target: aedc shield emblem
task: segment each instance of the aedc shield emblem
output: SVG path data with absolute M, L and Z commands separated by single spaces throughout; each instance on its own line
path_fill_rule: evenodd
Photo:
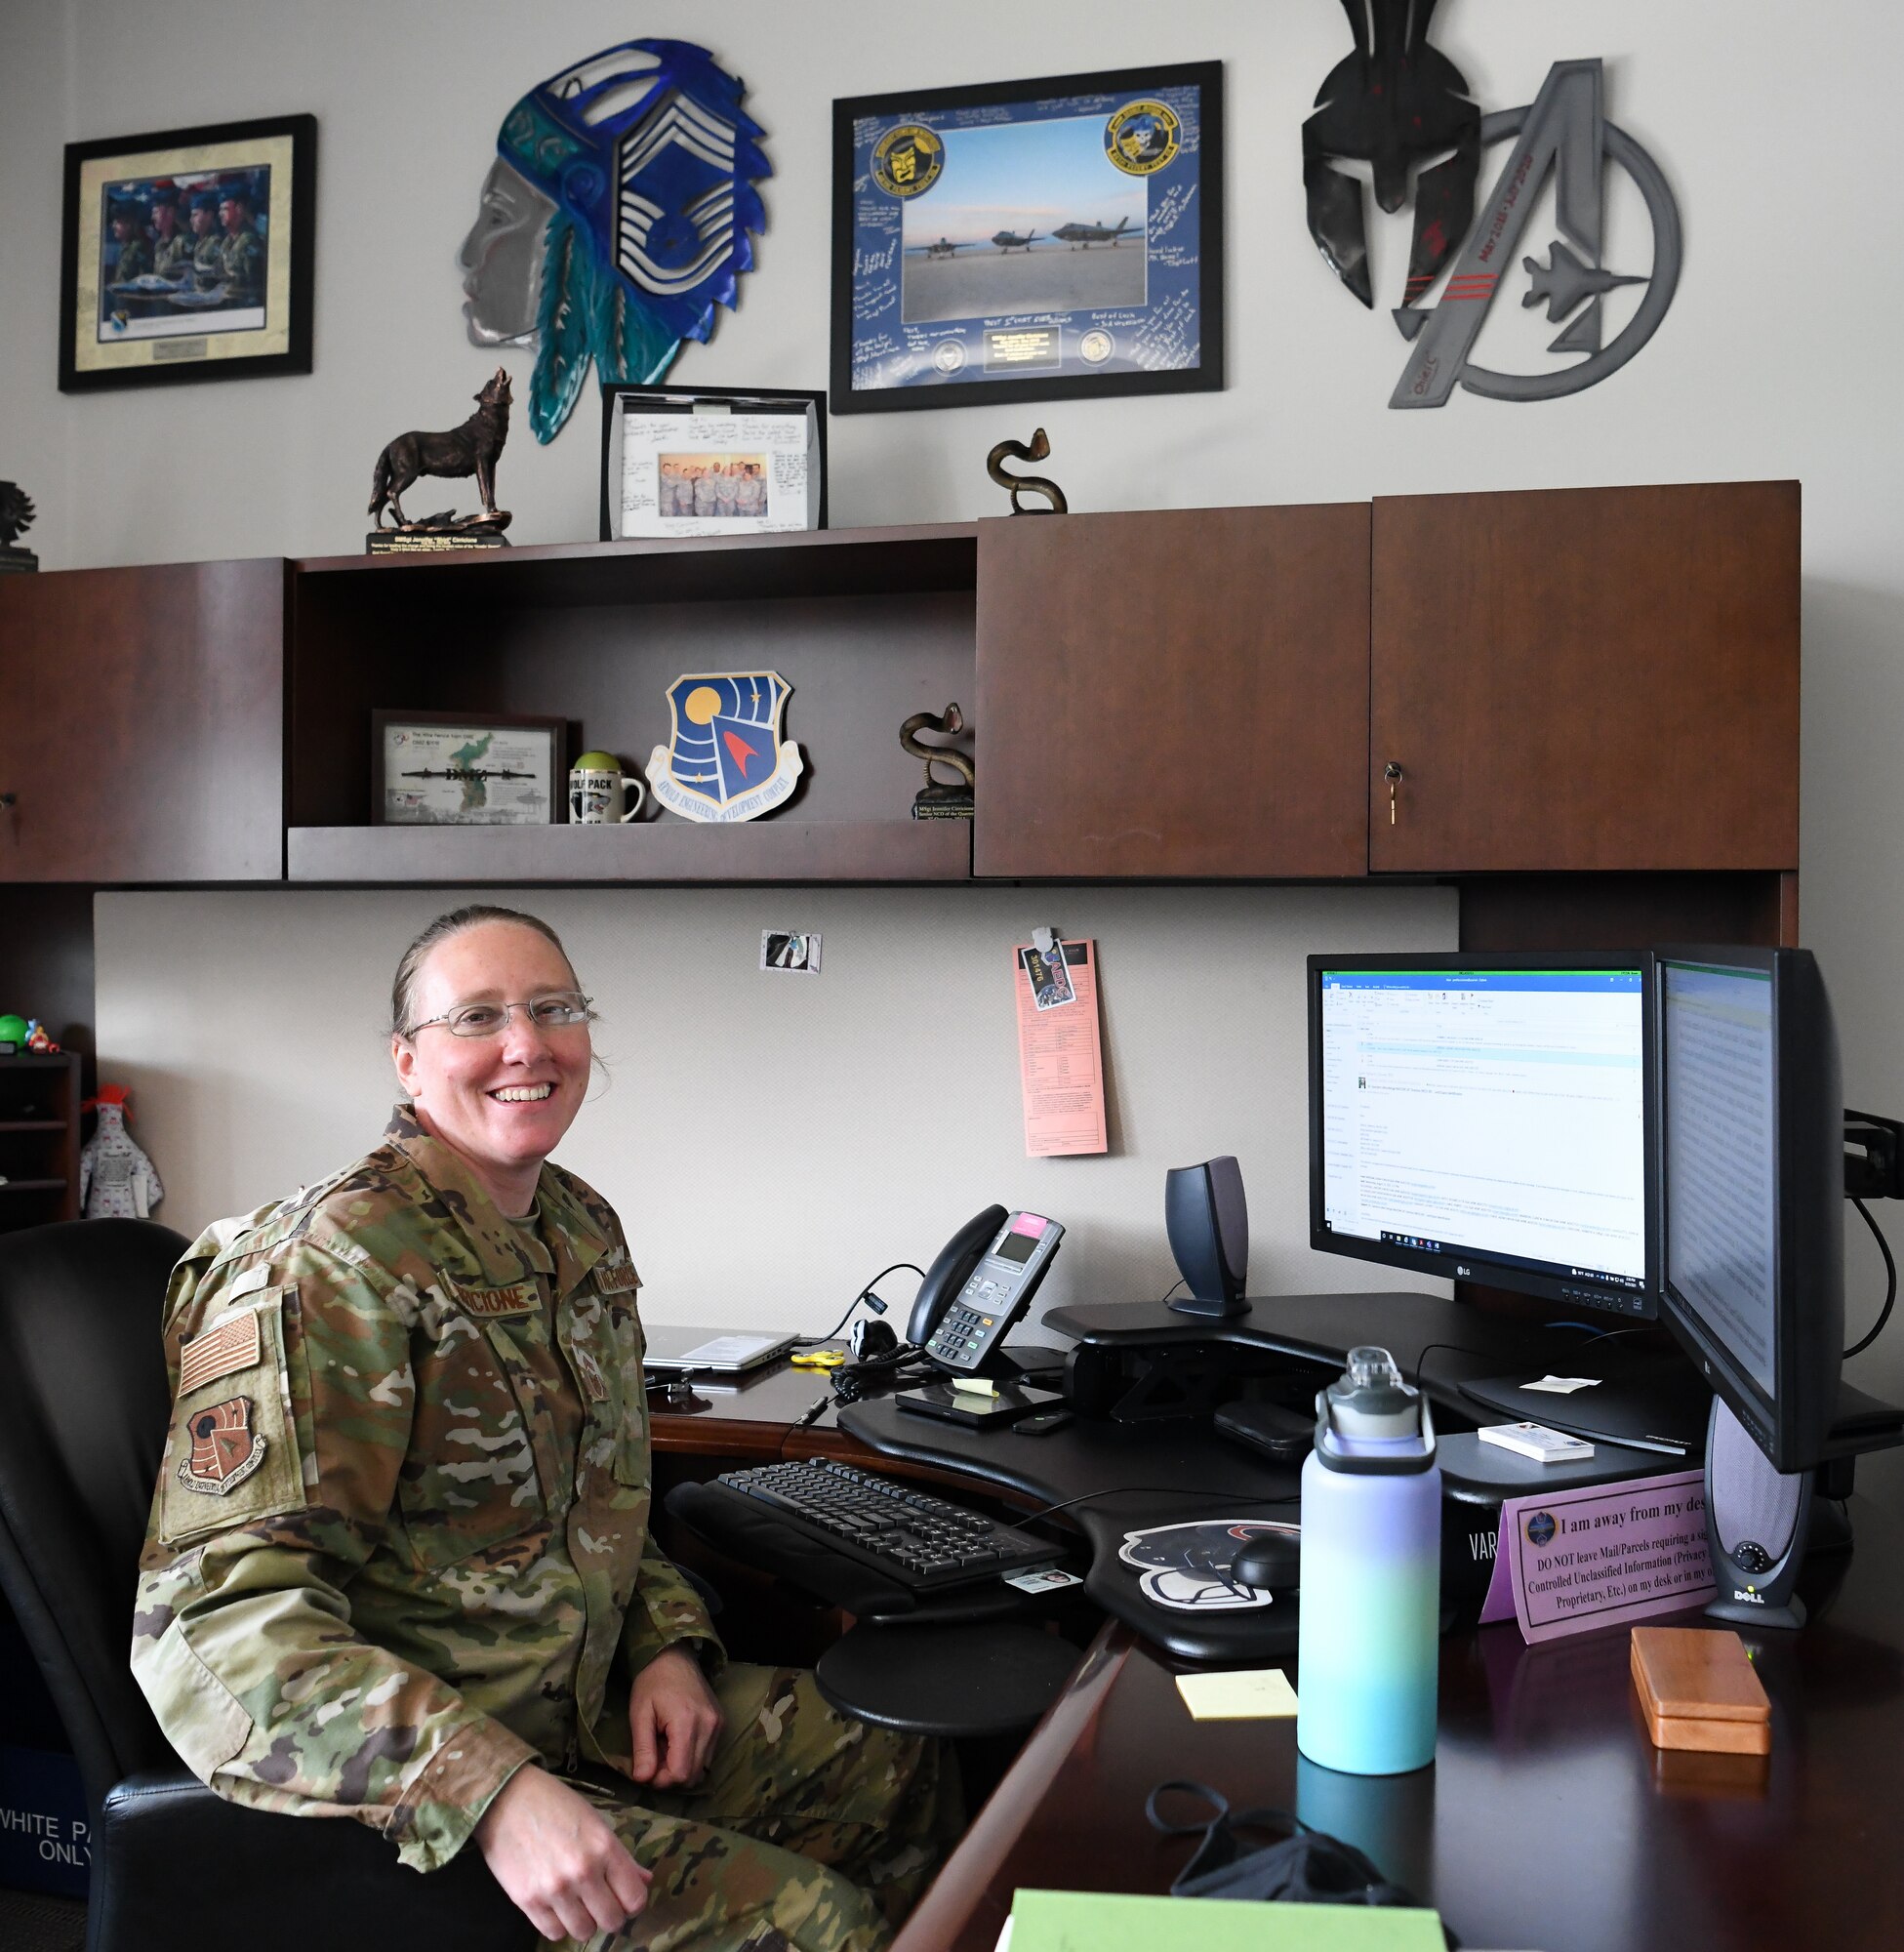
M 266 1446 L 264 1438 L 252 1427 L 250 1399 L 237 1397 L 201 1409 L 193 1409 L 188 1418 L 189 1450 L 178 1469 L 178 1479 L 188 1490 L 211 1495 L 224 1495 L 256 1471 L 263 1462 Z
M 797 745 L 781 740 L 781 719 L 790 687 L 776 671 L 683 674 L 668 690 L 672 731 L 668 746 L 655 748 L 649 763 L 649 786 L 659 803 L 691 820 L 713 823 L 743 822 L 768 812 L 790 796 L 804 765 Z

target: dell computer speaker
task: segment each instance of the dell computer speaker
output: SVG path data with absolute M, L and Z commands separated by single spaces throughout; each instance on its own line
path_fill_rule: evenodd
M 1195 1166 L 1171 1169 L 1166 1173 L 1165 1215 L 1168 1240 L 1190 1296 L 1169 1303 L 1178 1312 L 1205 1318 L 1233 1317 L 1249 1312 L 1243 1297 L 1248 1262 L 1248 1220 L 1243 1186 L 1236 1159 L 1225 1156 Z
M 1709 1421 L 1705 1472 L 1707 1528 L 1717 1595 L 1706 1610 L 1709 1617 L 1765 1627 L 1797 1628 L 1804 1624 L 1804 1606 L 1792 1591 L 1804 1554 L 1812 1495 L 1811 1472 L 1777 1473 L 1728 1406 L 1715 1398 Z

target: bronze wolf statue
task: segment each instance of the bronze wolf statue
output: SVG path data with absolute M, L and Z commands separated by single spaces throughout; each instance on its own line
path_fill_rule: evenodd
M 399 528 L 451 526 L 447 513 L 415 524 L 405 516 L 398 498 L 422 476 L 457 477 L 475 476 L 484 511 L 454 525 L 502 528 L 509 519 L 495 504 L 495 468 L 507 436 L 512 384 L 502 367 L 476 395 L 477 411 L 459 427 L 442 432 L 409 431 L 385 445 L 375 466 L 369 513 L 381 530 L 385 506 Z

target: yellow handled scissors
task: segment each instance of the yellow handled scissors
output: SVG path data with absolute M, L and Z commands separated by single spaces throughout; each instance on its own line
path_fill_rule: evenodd
M 791 1365 L 809 1369 L 831 1370 L 842 1368 L 848 1360 L 843 1351 L 821 1349 L 794 1353 L 790 1359 Z

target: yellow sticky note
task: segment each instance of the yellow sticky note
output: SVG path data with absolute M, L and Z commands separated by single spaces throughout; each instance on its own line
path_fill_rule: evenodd
M 1278 1718 L 1296 1715 L 1298 1700 L 1285 1673 L 1279 1668 L 1185 1674 L 1176 1676 L 1176 1686 L 1195 1720 Z

